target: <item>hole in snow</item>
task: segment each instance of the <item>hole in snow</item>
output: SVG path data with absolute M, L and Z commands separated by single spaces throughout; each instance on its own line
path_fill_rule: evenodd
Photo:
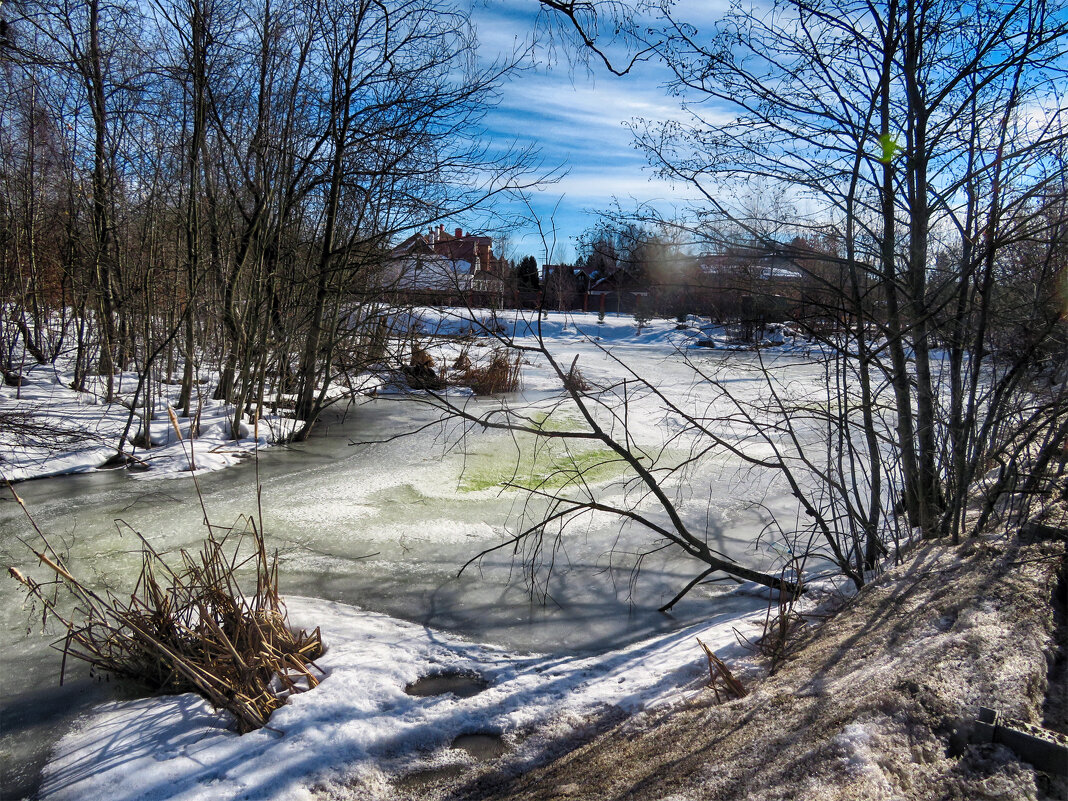
M 446 765 L 433 768 L 415 771 L 405 775 L 396 780 L 395 785 L 399 790 L 426 790 L 440 784 L 445 783 L 459 779 L 465 775 L 469 768 L 464 765 Z
M 455 738 L 450 747 L 457 750 L 463 750 L 473 758 L 479 761 L 494 759 L 502 755 L 509 749 L 500 734 L 485 732 L 462 734 Z
M 464 698 L 474 696 L 486 689 L 490 685 L 487 681 L 477 674 L 469 672 L 448 672 L 424 676 L 405 686 L 405 692 L 411 696 L 427 697 L 450 693 L 457 697 Z

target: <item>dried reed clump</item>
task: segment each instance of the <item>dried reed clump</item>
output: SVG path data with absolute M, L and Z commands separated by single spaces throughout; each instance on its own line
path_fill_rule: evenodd
M 570 392 L 577 393 L 581 393 L 589 391 L 591 387 L 582 374 L 577 368 L 578 354 L 576 354 L 567 373 L 562 378 L 564 388 Z
M 452 370 L 464 372 L 471 369 L 472 363 L 467 349 L 465 348 L 456 358 L 452 366 Z
M 417 342 L 413 342 L 410 363 L 402 366 L 402 371 L 410 388 L 417 390 L 437 390 L 444 388 L 444 382 L 435 370 L 435 362 L 432 356 Z
M 311 633 L 290 630 L 278 591 L 277 559 L 268 557 L 262 533 L 250 520 L 245 530 L 225 529 L 220 537 L 212 527 L 199 553 L 180 552 L 180 564 L 173 569 L 141 535 L 142 566 L 134 592 L 120 597 L 108 591 L 100 596 L 73 575 L 36 525 L 32 524 L 44 546 L 33 550 L 40 563 L 51 571 L 56 579 L 41 584 L 12 567 L 9 572 L 67 632 L 55 646 L 64 652 L 63 669 L 69 655 L 110 673 L 139 681 L 158 691 L 198 693 L 217 708 L 232 713 L 239 734 L 265 726 L 273 710 L 283 705 L 289 695 L 316 687 L 322 673 L 312 661 L 324 652 L 318 627 Z M 245 568 L 254 569 L 255 587 L 246 594 L 238 584 L 238 572 Z M 59 588 L 65 589 L 74 600 L 74 613 L 61 610 Z M 242 540 L 252 542 L 251 554 L 239 555 Z M 239 541 L 230 547 L 231 537 Z
M 520 354 L 510 355 L 505 348 L 498 348 L 493 351 L 489 364 L 483 366 L 473 365 L 463 372 L 457 382 L 467 386 L 477 395 L 484 395 L 518 391 L 519 386 L 520 370 Z

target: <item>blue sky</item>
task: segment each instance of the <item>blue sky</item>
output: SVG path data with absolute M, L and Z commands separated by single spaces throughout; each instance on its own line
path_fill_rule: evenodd
M 559 168 L 567 173 L 556 182 L 530 194 L 531 205 L 551 241 L 551 229 L 555 227 L 555 246 L 549 258 L 553 261 L 572 261 L 578 254 L 575 238 L 597 222 L 597 212 L 609 209 L 617 202 L 625 209 L 651 202 L 664 211 L 685 203 L 692 193 L 684 187 L 675 187 L 655 176 L 643 154 L 636 150 L 627 123 L 636 118 L 660 120 L 683 117 L 677 98 L 669 97 L 663 86 L 668 76 L 660 64 L 640 63 L 628 76 L 616 77 L 598 64 L 574 64 L 564 49 L 549 50 L 540 35 L 533 66 L 513 75 L 503 88 L 500 103 L 487 119 L 488 133 L 495 142 L 537 145 L 546 168 Z M 475 0 L 472 15 L 485 58 L 528 43 L 537 29 L 537 0 Z M 532 255 L 545 262 L 547 248 L 532 221 L 507 236 L 504 255 L 514 258 Z M 508 219 L 531 215 L 521 204 L 499 204 L 497 211 Z M 700 9 L 707 14 L 708 3 Z
M 695 188 L 675 185 L 656 177 L 644 154 L 635 149 L 629 123 L 640 117 L 648 121 L 689 120 L 679 97 L 670 95 L 666 87 L 671 77 L 664 65 L 651 61 L 638 64 L 628 76 L 616 77 L 592 58 L 587 66 L 572 59 L 575 49 L 546 47 L 546 14 L 537 0 L 456 0 L 469 3 L 484 59 L 535 43 L 531 66 L 514 74 L 502 88 L 500 102 L 486 120 L 488 136 L 493 143 L 537 146 L 546 169 L 558 168 L 565 173 L 560 180 L 531 193 L 531 205 L 551 241 L 543 244 L 533 222 L 522 223 L 504 239 L 503 255 L 514 259 L 533 254 L 539 261 L 570 262 L 579 254 L 578 236 L 598 222 L 598 213 L 618 206 L 627 212 L 640 204 L 655 206 L 664 215 L 700 202 Z M 801 217 L 823 208 L 802 192 L 762 186 L 755 182 L 739 186 L 707 183 L 706 189 L 723 193 L 718 199 L 728 204 L 773 202 L 787 204 Z M 696 27 L 698 40 L 710 37 L 714 26 L 729 10 L 730 0 L 672 0 L 672 15 Z M 704 124 L 733 118 L 738 110 L 715 105 L 707 98 L 694 98 Z M 522 204 L 500 204 L 495 209 L 503 219 L 521 220 L 531 214 Z M 493 232 L 493 221 L 469 219 L 456 224 Z M 1058 108 L 1064 102 L 1054 85 L 1045 105 Z M 1039 106 L 1032 111 L 1040 121 L 1048 114 Z M 754 8 L 759 9 L 767 0 L 753 0 Z

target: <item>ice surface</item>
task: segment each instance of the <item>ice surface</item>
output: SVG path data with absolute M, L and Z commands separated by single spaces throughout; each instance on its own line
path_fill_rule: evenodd
M 88 716 L 61 745 L 47 775 L 49 791 L 65 798 L 300 798 L 316 781 L 355 778 L 372 787 L 378 777 L 444 758 L 451 738 L 468 731 L 499 731 L 515 741 L 538 727 L 580 725 L 608 704 L 629 710 L 676 695 L 705 670 L 695 634 L 715 649 L 735 639 L 732 630 L 767 602 L 719 583 L 700 586 L 667 617 L 654 611 L 700 570 L 701 565 L 672 551 L 658 552 L 648 532 L 603 513 L 588 515 L 559 546 L 552 573 L 525 570 L 509 549 L 493 553 L 458 576 L 465 561 L 512 535 L 538 512 L 507 482 L 530 483 L 602 460 L 596 449 L 547 450 L 533 458 L 505 432 L 470 430 L 459 448 L 457 426 L 433 426 L 412 437 L 367 445 L 433 418 L 427 407 L 399 398 L 370 400 L 323 424 L 311 442 L 269 449 L 270 434 L 236 443 L 226 439 L 226 408 L 213 406 L 194 449 L 204 507 L 215 525 L 230 525 L 257 511 L 256 487 L 262 490 L 262 522 L 269 544 L 279 549 L 283 593 L 318 598 L 290 603 L 296 617 L 325 629 L 327 682 L 276 713 L 271 724 L 286 735 L 263 731 L 237 739 L 192 697 L 116 703 Z M 139 475 L 94 472 L 18 486 L 40 526 L 68 551 L 71 568 L 98 586 L 123 587 L 141 564 L 130 529 L 142 532 L 161 552 L 195 547 L 203 535 L 201 502 L 190 481 L 150 481 L 149 477 L 188 477 L 188 455 L 165 422 L 154 428 L 169 444 L 150 450 L 153 470 Z M 540 323 L 555 358 L 566 366 L 578 354 L 578 367 L 591 382 L 618 382 L 639 375 L 729 436 L 731 426 L 715 422 L 719 402 L 679 354 L 697 332 L 675 330 L 674 321 L 656 321 L 637 334 L 632 317 L 608 316 L 603 325 L 592 315 L 550 315 Z M 763 539 L 771 508 L 789 517 L 790 497 L 752 471 L 740 473 L 737 457 L 713 452 L 665 482 L 686 522 L 717 550 L 763 570 L 781 565 L 784 553 Z M 43 418 L 82 414 L 79 424 L 99 432 L 92 446 L 61 453 L 4 450 L 4 475 L 23 477 L 95 466 L 126 420 L 72 392 L 35 369 L 22 389 Z M 29 628 L 13 581 L 0 584 L 0 623 L 8 646 L 0 655 L 4 695 L 13 698 L 53 682 L 59 658 L 47 653 L 38 629 Z M 674 466 L 690 452 L 678 420 L 655 394 L 628 393 L 633 408 L 625 421 L 633 443 L 665 466 Z M 523 394 L 508 399 L 551 427 L 582 425 L 543 358 L 523 364 Z M 474 670 L 494 685 L 473 699 L 414 699 L 402 692 L 408 681 L 444 669 Z M 655 504 L 634 494 L 623 466 L 606 463 L 586 476 L 601 494 L 657 516 Z M 27 524 L 14 504 L 1 504 L 0 545 L 6 563 L 25 565 Z M 760 393 L 763 384 L 750 354 L 738 353 L 726 378 L 737 393 Z M 821 376 L 800 358 L 779 355 L 798 387 L 812 386 Z M 423 310 L 427 330 L 470 324 L 443 312 Z M 501 328 L 523 334 L 537 325 L 533 315 L 501 317 Z M 693 353 L 700 369 L 719 369 L 722 356 Z M 473 409 L 492 409 L 502 399 L 467 398 Z M 632 572 L 637 555 L 648 552 L 639 575 Z M 15 402 L 6 387 L 0 405 Z

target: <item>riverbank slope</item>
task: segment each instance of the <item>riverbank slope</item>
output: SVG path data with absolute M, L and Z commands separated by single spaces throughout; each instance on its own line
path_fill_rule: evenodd
M 1010 717 L 1067 732 L 1064 705 L 1064 606 L 1066 554 L 1064 538 L 1011 534 L 970 541 L 955 549 L 942 542 L 921 543 L 905 562 L 862 591 L 838 615 L 807 636 L 776 674 L 753 683 L 746 698 L 715 706 L 709 694 L 682 707 L 630 717 L 585 744 L 521 774 L 500 769 L 454 787 L 426 788 L 426 797 L 494 801 L 624 801 L 723 799 L 1051 799 L 1068 797 L 1068 782 L 1038 773 L 1003 746 L 970 744 L 967 737 L 981 705 Z

